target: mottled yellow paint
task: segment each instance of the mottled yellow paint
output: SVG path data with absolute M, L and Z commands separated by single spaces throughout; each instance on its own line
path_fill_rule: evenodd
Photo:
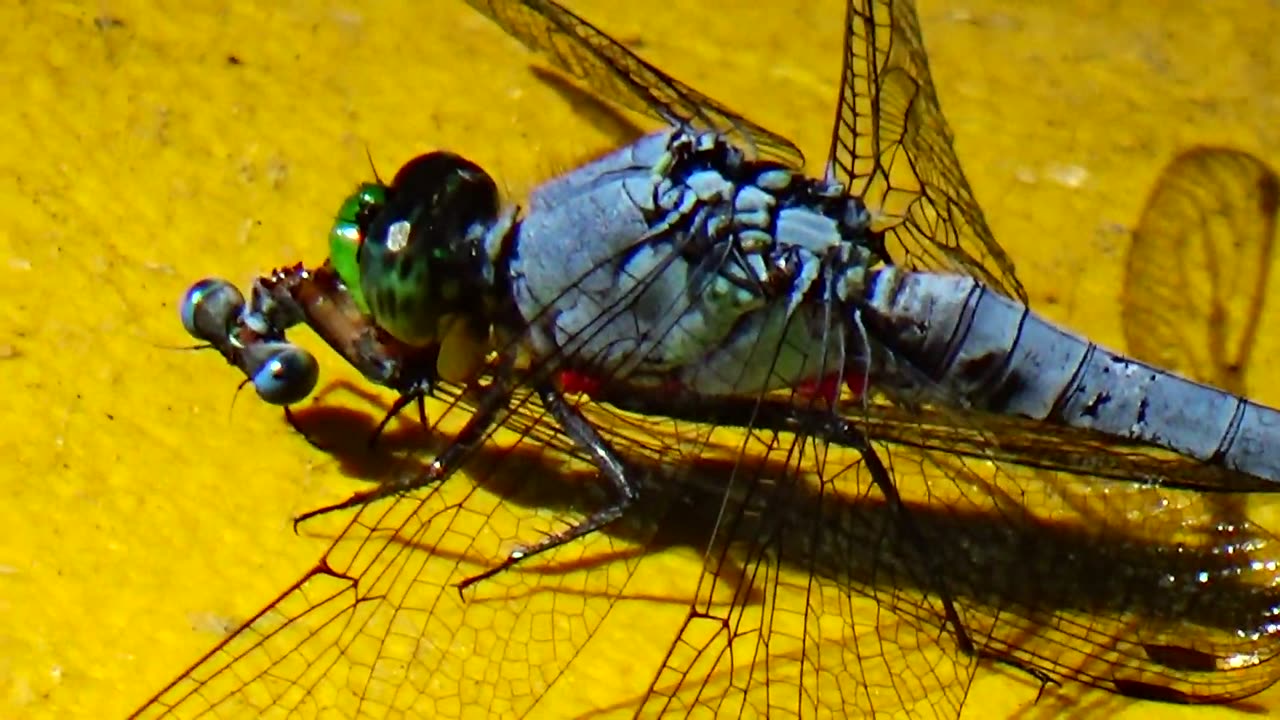
M 612 140 L 528 71 L 533 58 L 456 1 L 250 0 L 0 3 L 3 111 L 0 117 L 0 395 L 0 717 L 118 717 L 143 700 L 317 561 L 327 539 L 290 532 L 291 514 L 344 497 L 360 485 L 247 392 L 232 404 L 235 375 L 216 355 L 171 349 L 189 343 L 177 321 L 176 301 L 192 280 L 214 274 L 242 282 L 278 263 L 321 257 L 330 217 L 344 193 L 369 175 L 365 147 L 384 174 L 418 151 L 450 147 L 486 167 L 518 196 L 539 180 L 608 148 Z M 1280 72 L 1274 59 L 1280 6 L 1255 0 L 1145 3 L 923 0 L 921 14 L 945 110 L 957 134 L 960 160 L 1038 307 L 1111 345 L 1122 343 L 1117 312 L 1124 242 L 1159 167 L 1188 143 L 1226 143 L 1280 164 Z M 570 5 L 621 38 L 638 39 L 656 64 L 796 139 L 815 161 L 823 155 L 837 70 L 839 2 L 725 3 L 673 0 L 658 4 L 581 0 Z M 978 676 L 966 717 L 1051 713 L 1026 684 L 989 670 Z M 617 701 L 608 673 L 656 652 L 659 633 L 620 634 L 618 655 L 575 670 L 593 703 Z M 1232 709 L 1165 707 L 1086 693 L 1079 707 L 1140 717 L 1227 718 Z M 1250 378 L 1261 400 L 1280 402 L 1275 364 L 1262 361 Z M 353 377 L 317 347 L 327 380 Z M 1263 322 L 1263 349 L 1277 345 L 1272 323 Z M 1275 691 L 1257 701 L 1280 708 Z

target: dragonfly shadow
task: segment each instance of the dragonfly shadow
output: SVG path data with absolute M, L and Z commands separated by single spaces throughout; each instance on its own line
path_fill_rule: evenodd
M 618 448 L 643 478 L 641 498 L 620 521 L 600 531 L 613 540 L 610 551 L 563 562 L 555 553 L 512 570 L 528 578 L 565 575 L 674 549 L 703 555 L 725 517 L 736 519 L 738 544 L 715 570 L 727 603 L 761 605 L 768 590 L 753 579 L 766 576 L 751 563 L 772 561 L 792 573 L 813 573 L 924 625 L 942 625 L 931 597 L 944 584 L 977 639 L 1057 677 L 1067 677 L 1127 695 L 1186 702 L 1196 698 L 1160 685 L 1191 686 L 1191 679 L 1230 673 L 1222 658 L 1189 648 L 1228 648 L 1242 634 L 1258 630 L 1251 679 L 1280 651 L 1280 637 L 1264 632 L 1280 607 L 1280 572 L 1246 570 L 1279 565 L 1274 538 L 1252 525 L 1237 549 L 1136 535 L 1128 523 L 1059 523 L 1002 510 L 978 511 L 940 502 L 903 501 L 924 546 L 901 533 L 901 511 L 872 490 L 858 495 L 821 493 L 809 482 L 767 482 L 767 497 L 726 497 L 725 488 L 743 486 L 745 478 L 793 478 L 784 462 L 677 458 Z M 518 518 L 549 515 L 567 524 L 610 501 L 594 470 L 566 469 L 563 452 L 527 438 L 513 447 L 484 446 L 467 462 L 466 478 L 495 496 Z M 386 480 L 391 469 L 403 473 L 405 460 L 375 460 L 372 456 L 418 452 L 421 471 L 444 443 L 413 420 L 399 421 L 375 451 L 348 439 L 369 437 L 378 415 L 314 406 L 295 414 L 301 427 L 333 452 L 346 472 L 374 483 Z M 1112 662 L 1132 662 L 1132 653 L 1140 653 L 1141 681 L 1114 670 Z M 689 605 L 693 597 L 632 595 L 629 588 L 623 597 Z M 453 558 L 482 569 L 496 561 L 464 552 Z M 529 582 L 517 593 L 569 592 Z M 442 553 L 398 537 L 398 541 L 424 552 Z M 930 576 L 928 568 L 943 569 L 943 578 Z
M 314 396 L 312 404 L 300 410 L 292 410 L 286 417 L 289 424 L 315 448 L 331 456 L 346 476 L 376 484 L 391 478 L 403 465 L 402 455 L 411 452 L 433 453 L 443 449 L 446 439 L 427 432 L 412 412 L 401 413 L 391 420 L 382 432 L 376 432 L 380 418 L 373 418 L 367 412 L 347 407 L 324 404 L 324 398 L 339 392 L 350 395 L 371 406 L 380 406 L 383 400 L 378 394 L 358 385 L 344 381 L 335 381 Z
M 444 448 L 448 439 L 423 427 L 412 413 L 399 414 L 371 446 L 369 441 L 382 416 L 351 408 L 324 404 L 320 400 L 334 393 L 350 394 L 376 407 L 387 407 L 380 397 L 359 385 L 338 380 L 316 395 L 316 403 L 291 413 L 291 424 L 314 446 L 332 457 L 345 475 L 372 484 L 384 483 L 407 472 L 425 472 L 434 455 Z M 594 470 L 565 470 L 563 463 L 533 443 L 525 442 L 511 448 L 481 447 L 466 465 L 465 475 L 478 485 L 516 507 L 559 513 L 566 518 L 581 516 L 583 507 L 596 507 L 606 501 Z M 677 531 L 655 536 L 651 513 L 643 513 L 630 514 L 604 532 L 626 542 L 625 546 L 608 553 L 595 553 L 576 561 L 558 561 L 522 565 L 519 572 L 532 576 L 565 574 L 629 560 L 676 547 L 705 547 L 710 531 L 695 525 L 676 523 Z M 399 536 L 395 540 L 423 551 L 484 570 L 494 559 L 422 546 Z M 626 595 L 628 599 L 687 604 L 690 599 L 641 593 Z M 504 600 L 546 591 L 537 587 L 505 594 Z

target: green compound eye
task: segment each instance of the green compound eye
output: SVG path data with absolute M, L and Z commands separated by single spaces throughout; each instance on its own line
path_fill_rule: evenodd
M 346 286 L 357 307 L 363 312 L 370 311 L 361 291 L 359 261 L 359 250 L 367 235 L 370 223 L 387 202 L 387 186 L 375 183 L 364 183 L 351 195 L 344 200 L 329 234 L 329 258 L 336 272 Z
M 419 347 L 443 341 L 446 331 L 443 320 L 452 314 L 475 314 L 481 298 L 467 291 L 478 281 L 478 264 L 482 261 L 480 244 L 484 231 L 496 222 L 501 207 L 495 182 L 476 165 L 452 153 L 436 152 L 416 157 L 400 169 L 387 192 L 385 201 L 364 229 L 358 253 L 360 285 L 365 302 L 378 325 L 401 342 Z

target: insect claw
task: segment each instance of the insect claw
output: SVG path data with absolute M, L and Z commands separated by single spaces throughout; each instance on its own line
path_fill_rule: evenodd
M 392 419 L 399 415 L 411 403 L 417 403 L 421 423 L 427 427 L 427 420 L 425 410 L 425 395 L 430 389 L 425 392 L 419 388 L 414 388 L 398 397 L 379 423 L 368 440 L 368 449 L 372 450 Z
M 302 523 L 313 518 L 333 512 L 362 506 L 389 494 L 383 490 L 376 487 L 374 490 L 356 493 L 344 501 L 302 513 L 294 518 L 292 523 L 294 532 L 298 534 L 298 526 Z
M 490 568 L 476 575 L 466 578 L 455 585 L 461 597 L 464 590 L 480 581 L 488 579 L 511 567 L 518 558 L 514 557 L 509 557 L 501 563 Z

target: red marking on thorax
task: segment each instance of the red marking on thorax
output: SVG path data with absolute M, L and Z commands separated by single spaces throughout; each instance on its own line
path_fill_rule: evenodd
M 825 402 L 831 407 L 835 407 L 840 396 L 839 380 L 840 374 L 834 373 L 815 380 L 805 381 L 797 387 L 796 394 L 803 398 L 820 400 Z M 853 373 L 844 375 L 845 386 L 852 394 L 852 400 L 856 401 L 861 398 L 867 382 L 866 374 L 860 373 Z
M 606 381 L 585 371 L 577 370 L 563 370 L 558 375 L 560 390 L 566 394 L 575 394 L 580 393 L 594 399 L 600 395 Z M 660 392 L 675 395 L 687 393 L 688 389 L 675 378 L 668 378 L 661 383 L 660 388 L 655 392 Z M 621 390 L 625 389 L 626 385 L 621 385 L 617 389 Z M 653 388 L 649 388 L 648 392 L 654 392 Z
M 565 370 L 560 372 L 559 379 L 561 391 L 566 394 L 583 394 L 593 398 L 599 391 L 602 385 L 601 381 L 597 378 L 575 370 Z

